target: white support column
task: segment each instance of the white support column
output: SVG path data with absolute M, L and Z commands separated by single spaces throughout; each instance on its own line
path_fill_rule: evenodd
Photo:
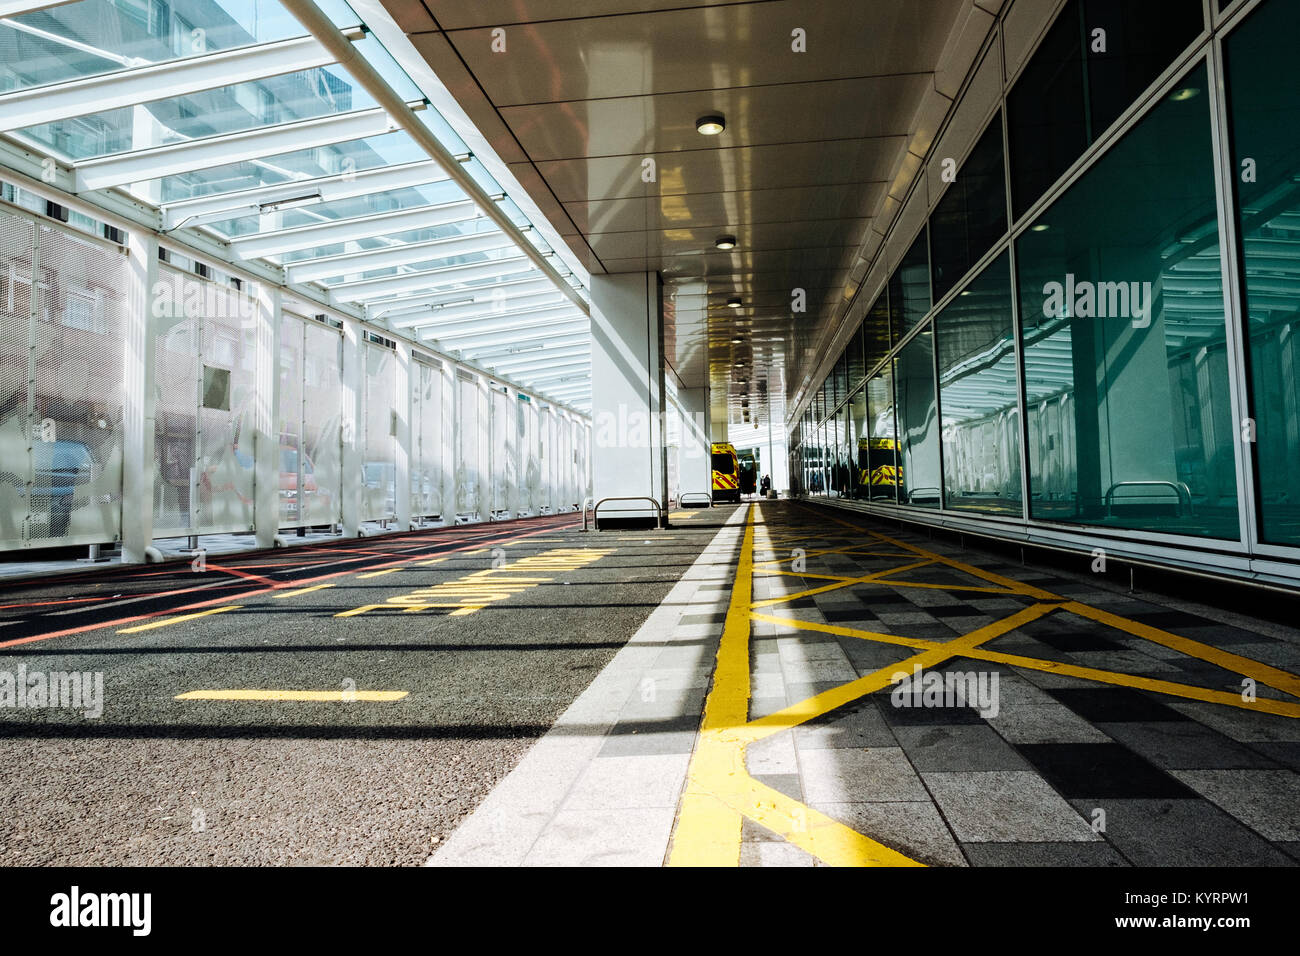
M 343 400 L 341 419 L 341 484 L 342 490 L 341 517 L 344 537 L 356 538 L 360 533 L 360 507 L 362 492 L 361 428 L 362 392 L 365 378 L 364 357 L 361 325 L 356 321 L 345 317 L 343 326 L 342 361 Z
M 597 500 L 613 496 L 651 495 L 663 507 L 667 494 L 666 453 L 663 432 L 664 401 L 663 328 L 661 281 L 655 272 L 595 276 L 591 277 L 592 392 L 593 400 L 593 495 Z M 600 511 L 605 518 L 652 518 L 657 516 L 648 503 L 615 502 Z
M 710 432 L 709 391 L 707 387 L 678 389 L 678 398 L 682 413 L 679 453 L 679 478 L 681 494 L 700 493 L 711 496 L 712 481 L 710 451 Z
M 456 457 L 457 402 L 456 373 L 454 364 L 445 361 L 440 362 L 439 381 L 440 394 L 439 411 L 441 418 L 439 433 L 440 442 L 437 467 L 441 488 L 441 516 L 444 526 L 455 525 L 456 515 L 455 467 Z
M 260 548 L 272 548 L 279 531 L 280 449 L 280 355 L 282 320 L 282 289 L 259 282 L 256 315 L 256 375 L 254 437 L 255 451 L 254 474 L 254 514 L 256 545 Z
M 490 521 L 494 502 L 491 475 L 492 458 L 491 437 L 491 403 L 487 380 L 482 376 L 475 373 L 475 387 L 474 394 L 477 405 L 476 423 L 478 432 L 477 455 L 477 465 L 479 473 L 478 486 L 478 518 L 482 521 Z
M 154 466 L 155 406 L 155 357 L 153 345 L 153 289 L 158 280 L 158 244 L 155 236 L 132 230 L 128 235 L 127 255 L 128 291 L 124 331 L 123 385 L 124 443 L 122 510 L 121 518 L 123 562 L 144 563 L 153 537 L 155 481 Z
M 396 339 L 395 434 L 395 510 L 397 527 L 401 532 L 411 528 L 411 491 L 410 468 L 412 392 L 411 382 L 412 362 L 410 345 L 405 340 Z

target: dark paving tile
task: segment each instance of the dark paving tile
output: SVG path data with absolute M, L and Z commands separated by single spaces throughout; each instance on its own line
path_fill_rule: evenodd
M 1098 806 L 1105 811 L 1105 828 L 1102 835 L 1132 863 L 1139 866 L 1294 866 L 1294 861 L 1272 844 L 1205 800 L 1113 799 L 1099 803 L 1083 800 L 1071 801 L 1076 809 L 1089 820 Z
M 969 725 L 896 726 L 894 733 L 913 765 L 920 771 L 967 771 L 1026 770 L 1030 769 L 1022 756 L 999 735 L 987 726 Z
M 867 624 L 879 621 L 866 607 L 856 607 L 854 608 L 823 608 L 822 613 L 828 623 L 842 624 L 848 626 L 856 624 Z
M 986 723 L 978 711 L 970 707 L 935 707 L 895 706 L 891 700 L 890 691 L 882 691 L 872 696 L 877 702 L 882 714 L 890 725 L 896 727 L 915 726 L 964 725 L 981 725 Z
M 1227 769 L 1272 768 L 1278 764 L 1266 756 L 1194 721 L 1175 722 L 1161 721 L 1152 723 L 1132 722 L 1098 723 L 1097 728 L 1159 767 L 1166 769 Z
M 770 830 L 747 818 L 742 818 L 741 842 L 786 842 Z
M 1126 688 L 1070 688 L 1050 689 L 1048 693 L 1086 719 L 1094 723 L 1103 722 L 1123 722 L 1182 721 L 1187 719 L 1184 715 L 1142 692 Z
M 1155 608 L 1148 611 L 1139 611 L 1126 615 L 1131 619 L 1155 628 L 1177 633 L 1184 629 L 1211 626 L 1213 622 L 1192 614 L 1180 611 L 1161 608 Z
M 774 774 L 760 775 L 754 774 L 753 779 L 791 798 L 802 802 L 803 798 L 799 774 Z
M 1194 799 L 1197 795 L 1188 787 L 1136 753 L 1117 743 L 1063 743 L 1059 744 L 1019 744 L 1016 748 L 1038 771 L 1042 776 L 1068 799 L 1143 798 Z
M 1295 770 L 1300 771 L 1300 742 L 1255 742 L 1248 745 L 1252 750 L 1277 763 Z
M 963 602 L 951 605 L 931 606 L 924 609 L 937 618 L 958 617 L 983 617 L 983 612 Z
M 1193 627 L 1181 627 L 1173 633 L 1214 647 L 1227 648 L 1240 644 L 1269 642 L 1270 638 L 1256 632 L 1211 622 Z
M 1019 867 L 1044 867 L 1101 866 L 1120 867 L 1129 865 L 1114 848 L 1103 842 L 1050 842 L 1046 843 L 962 843 L 962 849 L 972 866 Z

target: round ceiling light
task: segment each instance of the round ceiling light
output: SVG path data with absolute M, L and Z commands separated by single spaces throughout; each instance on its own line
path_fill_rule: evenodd
M 736 237 L 732 235 L 721 235 L 715 241 L 715 246 L 720 250 L 730 250 L 736 247 Z
M 742 300 L 738 297 L 733 297 L 728 299 L 726 303 L 727 307 L 734 309 L 739 309 L 742 305 Z
M 725 118 L 720 114 L 710 114 L 700 117 L 697 121 L 697 131 L 703 135 L 717 135 L 724 131 L 725 127 Z

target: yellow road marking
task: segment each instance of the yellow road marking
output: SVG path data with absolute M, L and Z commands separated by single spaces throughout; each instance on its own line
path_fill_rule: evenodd
M 904 566 L 900 568 L 883 570 L 860 577 L 846 578 L 840 578 L 837 583 L 774 598 L 754 602 L 753 607 L 757 608 L 817 595 L 850 586 L 873 583 L 881 583 L 890 584 L 891 582 L 878 580 L 884 575 L 896 571 L 909 570 L 933 563 L 928 559 Z
M 752 779 L 745 767 L 745 743 L 731 738 L 729 732 L 747 722 L 749 701 L 749 652 L 754 530 L 754 508 L 750 505 L 731 599 L 716 659 L 713 687 L 707 698 L 696 751 L 693 755 L 668 863 L 673 866 L 736 866 L 740 859 L 741 813 L 822 860 L 837 865 L 920 865 L 916 862 Z
M 317 584 L 319 585 L 310 586 L 274 595 L 276 599 L 293 597 L 312 592 L 336 586 L 331 583 Z
M 416 562 L 417 566 L 425 567 L 435 565 L 446 561 L 448 557 L 438 557 L 427 561 Z
M 1065 610 L 1145 639 L 1263 683 L 1300 698 L 1300 677 L 1272 666 L 1250 659 L 1128 619 L 1122 618 L 1100 609 L 1072 601 L 1060 607 Z
M 334 617 L 348 617 L 360 615 L 375 609 L 386 607 L 388 605 L 378 604 L 370 604 L 347 611 L 335 614 Z
M 400 700 L 408 696 L 408 691 L 283 690 L 271 689 L 231 689 L 227 690 L 200 690 L 183 693 L 175 696 L 175 700 L 268 701 L 361 702 L 388 702 Z
M 173 617 L 127 628 L 116 631 L 120 634 L 126 634 L 140 632 L 213 615 L 241 608 L 237 605 L 228 605 L 190 614 Z
M 357 575 L 358 579 L 362 579 L 371 578 L 393 573 L 402 569 L 399 567 L 394 567 L 371 572 L 359 574 Z
M 892 684 L 891 676 L 900 671 L 910 672 L 913 667 L 930 668 L 953 657 L 973 656 L 972 651 L 982 644 L 1043 616 L 1053 610 L 1054 606 L 1032 605 L 1007 618 L 992 623 L 948 642 L 927 642 L 930 646 L 917 654 L 857 679 L 829 690 L 760 718 L 732 731 L 736 738 L 751 742 L 806 722 Z
M 1121 686 L 1147 690 L 1174 696 L 1237 707 L 1244 710 L 1257 710 L 1280 716 L 1300 718 L 1300 704 L 1260 697 L 1252 702 L 1245 701 L 1237 694 L 1157 679 L 1006 653 L 980 647 L 964 649 L 959 655 L 967 658 L 1052 673 Z M 950 644 L 859 630 L 838 625 L 819 623 L 755 613 L 752 619 L 777 624 L 788 625 L 801 629 L 924 650 L 940 650 L 948 648 Z M 918 659 L 913 656 L 882 669 L 891 671 L 906 670 Z M 778 713 L 785 713 L 810 702 L 804 701 Z M 842 688 L 836 688 L 821 695 L 833 694 Z

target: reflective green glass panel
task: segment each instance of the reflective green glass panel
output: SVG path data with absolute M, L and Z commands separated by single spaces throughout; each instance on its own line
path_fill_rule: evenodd
M 898 465 L 901 475 L 900 499 L 902 503 L 925 507 L 939 507 L 941 493 L 939 433 L 935 393 L 933 341 L 932 329 L 927 327 L 904 346 L 895 360 L 897 409 L 899 440 Z
M 892 362 L 867 383 L 867 453 L 868 457 L 867 496 L 872 501 L 893 502 L 897 500 L 899 480 L 892 367 Z
M 888 282 L 891 334 L 895 343 L 919 323 L 931 307 L 927 229 L 923 228 Z
M 936 318 L 945 507 L 993 513 L 1021 514 L 1020 423 L 1009 261 L 1005 251 L 965 288 Z
M 1017 239 L 1018 296 L 1023 331 L 1032 517 L 1221 538 L 1239 536 L 1234 449 L 1236 434 L 1231 415 L 1206 70 L 1199 65 Z
M 1295 38 L 1300 35 L 1300 5 L 1282 0 L 1270 0 L 1256 9 L 1225 42 L 1227 85 L 1242 262 L 1253 414 L 1256 424 L 1254 449 L 1258 484 L 1258 510 L 1263 541 L 1278 544 L 1300 545 L 1300 359 L 1300 124 L 1297 120 L 1297 90 L 1294 83 L 1282 82 L 1279 66 L 1294 57 Z

